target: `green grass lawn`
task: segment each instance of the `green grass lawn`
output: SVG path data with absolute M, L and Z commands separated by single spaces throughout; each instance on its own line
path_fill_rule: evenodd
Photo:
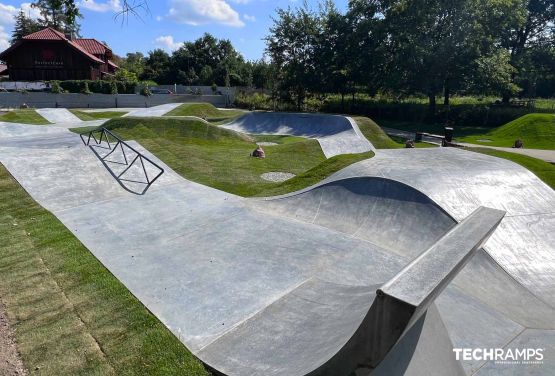
M 374 153 L 365 153 L 326 160 L 317 140 L 288 136 L 263 135 L 249 136 L 191 119 L 163 118 L 121 118 L 111 120 L 104 125 L 123 138 L 135 140 L 187 179 L 228 192 L 243 196 L 248 196 L 286 193 L 316 183 L 324 177 L 353 162 L 371 157 Z M 263 180 L 260 175 L 270 171 L 289 172 L 299 176 L 285 183 L 276 183 Z M 256 143 L 261 141 L 273 142 L 279 145 L 263 147 L 266 153 L 266 159 L 251 158 L 250 154 L 256 147 Z M 75 129 L 76 133 L 86 131 L 82 129 Z
M 457 139 L 458 141 L 478 144 L 491 146 L 512 147 L 516 139 L 522 139 L 525 148 L 555 150 L 555 115 L 534 113 L 523 116 L 500 127 L 494 129 L 488 132 L 482 132 Z M 484 140 L 489 140 L 489 142 L 483 141 Z
M 549 163 L 538 159 L 527 156 L 514 153 L 485 148 L 480 148 L 476 147 L 474 148 L 466 148 L 466 150 L 470 150 L 476 152 L 509 160 L 519 164 L 530 171 L 552 188 L 555 189 L 555 165 Z
M 44 375 L 209 375 L 201 363 L 189 353 L 187 349 L 103 266 L 55 216 L 38 205 L 10 175 L 4 167 L 0 164 L 0 295 L 15 333 L 18 347 L 25 365 L 31 374 Z
M 69 110 L 81 120 L 85 121 L 89 121 L 101 119 L 109 119 L 123 116 L 127 112 L 119 111 L 112 111 L 92 112 L 88 112 L 77 110 Z
M 19 109 L 9 111 L 0 115 L 0 122 L 8 122 L 28 124 L 45 125 L 50 124 L 45 118 L 38 114 L 35 110 L 31 109 Z
M 353 117 L 363 135 L 373 144 L 376 149 L 393 149 L 403 147 L 390 138 L 374 121 L 367 117 L 356 116 L 358 117 Z
M 195 116 L 203 118 L 208 121 L 215 124 L 224 123 L 244 114 L 246 112 L 237 110 L 221 110 L 208 103 L 186 103 L 174 109 L 164 116 Z

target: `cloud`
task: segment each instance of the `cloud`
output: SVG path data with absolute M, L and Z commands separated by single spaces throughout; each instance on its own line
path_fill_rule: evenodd
M 97 2 L 94 0 L 83 0 L 78 3 L 80 7 L 91 11 L 100 12 L 109 12 L 107 11 L 116 12 L 121 12 L 122 8 L 120 0 L 108 0 L 104 2 Z
M 183 44 L 182 42 L 175 42 L 173 36 L 169 35 L 165 35 L 167 36 L 161 36 L 155 39 L 155 44 L 159 47 L 172 51 L 179 49 Z
M 240 18 L 239 14 L 224 0 L 170 0 L 169 18 L 177 22 L 192 25 L 200 25 L 213 23 L 236 27 L 243 27 L 245 24 Z
M 34 19 L 40 18 L 40 13 L 36 8 L 32 8 L 30 3 L 22 3 L 20 7 L 17 7 L 0 3 L 0 51 L 4 50 L 10 46 L 11 33 L 13 29 L 15 22 L 14 17 L 18 14 L 20 10 L 24 11 L 26 15 Z
M 158 15 L 158 16 L 155 17 L 156 21 L 162 21 L 163 17 Z
M 248 21 L 255 22 L 256 20 L 255 16 L 246 14 L 245 15 L 244 13 L 243 18 Z

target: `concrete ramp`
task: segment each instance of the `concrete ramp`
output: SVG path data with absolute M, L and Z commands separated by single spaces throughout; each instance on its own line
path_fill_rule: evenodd
M 17 129 L 0 143 L 0 161 L 40 204 L 54 213 L 107 268 L 196 355 L 214 369 L 232 375 L 350 375 L 354 370 L 359 375 L 504 375 L 507 369 L 487 360 L 456 360 L 452 348 L 498 348 L 533 345 L 545 348 L 544 366 L 520 365 L 517 374 L 550 375 L 555 367 L 555 318 L 552 256 L 554 252 L 550 223 L 555 193 L 520 166 L 491 157 L 446 148 L 381 151 L 372 159 L 355 164 L 315 186 L 284 196 L 265 199 L 245 199 L 183 179 L 136 143 L 132 145 L 164 167 L 166 173 L 141 197 L 123 190 L 91 150 L 83 145 L 79 137 L 59 127 L 53 135 L 26 133 Z M 367 359 L 373 347 L 357 347 L 368 343 L 367 335 L 372 332 L 369 317 L 379 287 L 398 276 L 409 263 L 440 242 L 480 205 L 508 212 L 483 249 L 478 249 L 454 278 L 439 290 L 410 288 L 409 292 L 427 291 L 419 297 L 435 296 L 433 304 L 412 304 L 428 308 L 399 326 L 403 331 L 384 355 Z M 458 261 L 453 268 L 427 267 L 413 277 L 445 276 L 443 271 L 457 269 Z M 397 301 L 408 303 L 401 295 L 390 291 Z M 449 256 L 440 266 L 458 258 Z
M 44 108 L 42 109 L 37 109 L 36 112 L 43 117 L 48 121 L 52 123 L 78 123 L 82 121 L 80 119 L 68 110 L 64 108 Z
M 182 105 L 184 103 L 171 103 L 146 108 L 138 109 L 134 109 L 122 116 L 127 118 L 128 116 L 137 117 L 158 117 L 163 116 L 172 110 Z
M 354 120 L 347 117 L 336 115 L 312 114 L 286 113 L 260 112 L 252 112 L 221 126 L 232 130 L 245 133 L 258 134 L 291 135 L 318 139 L 324 153 L 327 158 L 340 154 L 359 153 L 376 150 L 372 144 L 363 136 Z

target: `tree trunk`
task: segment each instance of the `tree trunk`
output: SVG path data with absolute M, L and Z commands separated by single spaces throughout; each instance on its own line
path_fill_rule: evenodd
M 433 91 L 428 94 L 429 100 L 429 111 L 431 115 L 435 115 L 436 111 L 436 102 L 435 91 L 434 93 Z
M 449 81 L 450 80 L 446 79 L 444 85 L 444 103 L 442 103 L 446 106 L 449 106 L 450 102 L 450 90 Z

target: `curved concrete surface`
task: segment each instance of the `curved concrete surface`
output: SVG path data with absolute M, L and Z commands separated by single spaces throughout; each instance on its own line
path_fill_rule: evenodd
M 336 115 L 285 113 L 263 112 L 253 112 L 242 116 L 222 126 L 242 133 L 259 134 L 292 135 L 318 139 L 326 158 L 341 154 L 358 153 L 375 150 L 372 144 L 363 136 L 354 120 L 348 117 Z
M 521 365 L 511 369 L 519 374 L 550 375 L 555 366 L 555 340 L 553 266 L 554 249 L 553 228 L 555 193 L 522 167 L 506 161 L 483 155 L 445 148 L 381 151 L 373 158 L 348 167 L 318 185 L 289 195 L 266 199 L 245 199 L 184 180 L 146 151 L 166 172 L 144 196 L 131 195 L 117 184 L 93 153 L 71 132 L 47 139 L 32 133 L 26 137 L 20 135 L 0 142 L 0 161 L 39 203 L 54 213 L 128 289 L 144 303 L 195 354 L 216 370 L 232 375 L 282 375 L 325 374 L 362 323 L 375 296 L 377 287 L 397 274 L 411 259 L 436 241 L 480 205 L 502 209 L 509 213 L 483 249 L 479 251 L 432 305 L 373 370 L 361 363 L 357 374 L 388 375 L 505 375 L 508 367 L 478 360 L 455 361 L 452 347 L 499 348 L 534 345 L 545 349 L 543 366 Z M 330 374 L 347 375 L 353 370 L 341 369 Z
M 52 123 L 77 123 L 82 121 L 71 112 L 64 108 L 44 108 L 42 109 L 36 109 L 36 112 L 43 117 L 48 121 Z

